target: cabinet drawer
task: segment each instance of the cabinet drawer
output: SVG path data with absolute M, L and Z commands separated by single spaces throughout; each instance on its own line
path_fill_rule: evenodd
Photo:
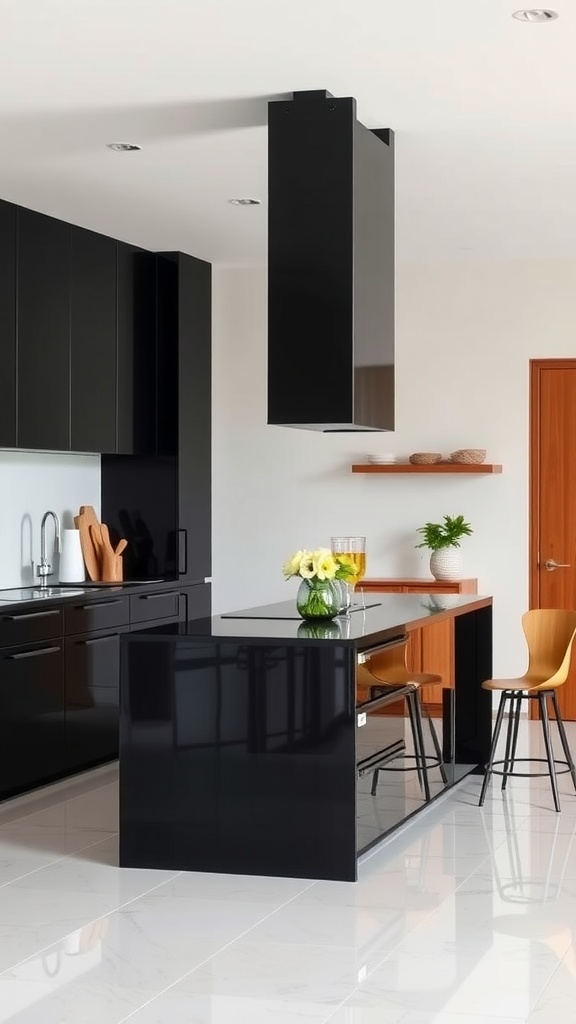
M 97 633 L 79 634 L 66 639 L 66 771 L 74 771 L 118 756 L 119 692 L 120 670 L 120 634 L 128 627 L 124 627 L 115 632 L 101 631 Z
M 0 798 L 49 781 L 64 772 L 64 653 L 62 641 L 54 640 L 41 643 L 0 650 Z
M 133 624 L 168 618 L 179 619 L 179 612 L 180 596 L 178 592 L 166 592 L 154 594 L 136 595 L 130 597 L 130 623 Z
M 63 611 L 62 606 L 54 607 L 51 603 L 49 607 L 29 607 L 11 611 L 5 611 L 0 614 L 0 646 L 3 647 L 35 642 L 58 637 L 63 635 Z
M 65 615 L 66 633 L 71 634 L 106 629 L 128 623 L 130 614 L 129 598 L 125 596 L 110 596 L 92 600 L 87 600 L 65 607 Z

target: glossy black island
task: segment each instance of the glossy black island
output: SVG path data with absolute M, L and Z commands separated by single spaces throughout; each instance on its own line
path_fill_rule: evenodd
M 445 618 L 454 618 L 454 680 L 445 681 L 439 722 L 446 783 L 436 768 L 430 772 L 432 799 L 487 761 L 491 729 L 491 695 L 479 687 L 492 671 L 492 603 L 488 597 L 378 594 L 378 600 L 328 624 L 308 625 L 297 616 L 294 601 L 134 632 L 122 637 L 120 773 L 120 862 L 122 866 L 349 880 L 357 879 L 357 857 L 426 805 L 415 772 L 400 771 L 406 738 L 404 702 L 398 700 L 382 714 L 357 703 L 356 667 L 372 649 L 402 641 L 411 630 Z M 375 764 L 383 763 L 377 787 L 372 786 Z

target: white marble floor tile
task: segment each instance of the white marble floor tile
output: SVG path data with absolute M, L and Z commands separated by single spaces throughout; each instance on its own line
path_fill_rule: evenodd
M 254 942 L 252 931 L 247 938 L 234 943 L 187 977 L 136 1015 L 134 1024 L 156 1024 L 160 1022 L 233 1022 L 239 1024 L 282 1021 L 290 1024 L 302 1021 L 324 1021 L 358 987 L 358 973 L 364 969 L 352 952 L 331 948 Z
M 0 834 L 0 886 L 13 882 L 32 872 L 37 871 L 71 853 L 77 853 L 79 857 L 82 851 L 87 851 L 96 846 L 100 847 L 104 840 L 116 841 L 116 837 L 106 833 L 83 832 L 80 837 L 77 833 L 73 836 L 60 833 L 47 836 L 30 835 L 11 832 L 8 840 Z
M 472 1011 L 464 1014 L 432 1010 L 426 1011 L 416 1011 L 383 1003 L 377 1006 L 369 999 L 364 999 L 360 994 L 352 1006 L 347 1004 L 339 1009 L 326 1024 L 524 1024 L 525 1016 L 508 1017 L 480 1015 Z M 554 1024 L 561 1024 L 558 1020 Z
M 548 780 L 513 780 L 504 797 L 497 782 L 490 788 L 484 809 L 477 808 L 481 778 L 470 778 L 361 863 L 358 883 L 118 869 L 116 768 L 110 767 L 0 806 L 0 1024 L 335 1024 L 564 1024 L 571 1024 L 576 1000 L 576 799 L 566 776 L 561 781 L 562 814 L 551 811 Z M 522 749 L 540 753 L 541 742 L 535 724 L 522 723 Z M 395 792 L 385 776 L 378 793 Z M 576 725 L 567 727 L 576 750 Z
M 70 855 L 81 857 L 88 854 L 89 850 L 107 840 L 115 840 L 115 834 L 107 831 L 50 829 L 46 828 L 38 832 L 22 832 L 12 829 L 8 832 L 0 832 L 0 849 L 9 857 L 16 849 L 23 849 L 30 852 L 35 851 L 46 855 L 46 864 L 52 863 L 56 857 Z
M 118 832 L 118 790 L 117 783 L 108 783 L 95 789 L 88 800 L 84 793 L 76 793 L 72 788 L 68 791 L 65 799 L 34 809 L 24 806 L 24 813 L 17 815 L 17 809 L 13 807 L 11 816 L 0 820 L 0 836 L 13 830 L 20 832 L 41 832 L 45 829 L 53 830 L 98 830 L 110 832 Z
M 552 978 L 540 994 L 538 999 L 531 1013 L 527 1019 L 527 1024 L 560 1024 L 573 1020 L 576 1016 L 574 1008 L 576 1004 L 576 945 L 572 945 L 566 954 Z
M 165 995 L 155 999 L 129 1019 L 129 1024 L 320 1024 L 333 1019 L 325 1007 L 295 1000 L 288 1004 L 275 1000 L 242 998 L 235 995 L 228 996 L 182 995 L 172 990 Z
M 235 903 L 247 903 L 251 902 L 272 904 L 280 906 L 318 883 L 310 880 L 250 875 L 238 875 L 189 872 L 182 872 L 172 880 L 169 889 L 170 895 L 175 898 L 231 901 Z M 168 892 L 168 887 L 164 887 L 159 895 L 164 895 Z
M 553 951 L 533 944 L 529 949 L 507 950 L 505 943 L 494 942 L 494 946 L 472 952 L 445 949 L 416 956 L 406 949 L 400 948 L 366 979 L 360 990 L 364 1004 L 416 1012 L 457 1013 L 464 1015 L 473 1010 L 479 1014 L 497 1019 L 516 1016 L 524 1019 L 534 1007 L 543 988 L 549 983 L 558 967 L 558 958 Z M 354 1006 L 354 994 L 348 1001 Z

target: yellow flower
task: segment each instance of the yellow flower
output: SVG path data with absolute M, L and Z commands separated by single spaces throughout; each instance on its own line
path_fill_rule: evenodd
M 308 552 L 301 549 L 296 552 L 284 565 L 283 572 L 286 578 L 300 574 L 301 563 L 304 558 L 308 556 Z
M 320 548 L 313 552 L 312 561 L 315 576 L 321 581 L 334 578 L 338 567 L 335 559 L 330 549 L 324 548 Z
M 312 579 L 315 575 L 315 570 L 313 560 L 313 553 L 308 551 L 303 551 L 303 557 L 300 564 L 299 575 L 305 579 Z

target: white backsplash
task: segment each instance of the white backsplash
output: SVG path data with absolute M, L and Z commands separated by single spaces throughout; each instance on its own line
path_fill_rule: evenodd
M 88 455 L 0 451 L 0 589 L 32 584 L 40 556 L 40 530 L 42 515 L 50 508 L 58 514 L 63 529 L 73 527 L 73 518 L 82 504 L 93 505 L 100 515 L 100 456 Z M 50 520 L 47 524 L 47 540 L 48 558 L 56 572 L 49 582 L 57 583 L 58 557 L 54 555 L 54 525 Z

